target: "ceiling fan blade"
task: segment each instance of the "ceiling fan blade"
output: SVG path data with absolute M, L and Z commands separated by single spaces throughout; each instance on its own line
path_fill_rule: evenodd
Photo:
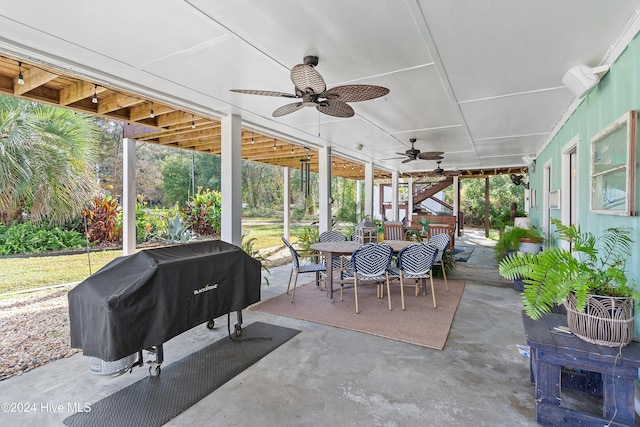
M 389 93 L 389 89 L 380 86 L 368 85 L 346 85 L 342 86 L 337 86 L 326 91 L 325 96 L 329 99 L 336 99 L 345 102 L 358 102 L 377 98 L 385 95 Z
M 444 154 L 444 152 L 438 151 L 432 151 L 430 152 L 422 152 L 418 154 L 418 158 L 422 160 L 441 160 L 443 159 L 442 154 Z
M 421 155 L 422 153 L 418 155 L 418 158 L 421 160 L 435 161 L 436 160 L 442 160 L 445 158 L 442 156 L 425 156 Z
M 283 106 L 282 106 L 275 110 L 272 114 L 273 117 L 280 117 L 294 112 L 304 107 L 303 103 L 298 102 L 296 103 L 287 104 Z
M 309 88 L 315 94 L 322 94 L 326 89 L 326 85 L 321 75 L 311 65 L 299 64 L 293 67 L 290 74 L 291 79 L 297 89 L 305 94 Z
M 406 163 L 410 162 L 414 160 L 416 160 L 416 158 L 412 157 L 410 157 L 402 161 L 402 163 Z
M 235 89 L 231 89 L 230 91 L 238 93 L 258 95 L 267 96 L 283 97 L 292 98 L 297 98 L 297 95 L 281 92 L 276 91 L 260 90 L 253 90 Z
M 317 109 L 322 113 L 332 116 L 337 117 L 352 117 L 355 113 L 353 109 L 347 104 L 341 101 L 333 100 L 327 100 L 317 105 Z

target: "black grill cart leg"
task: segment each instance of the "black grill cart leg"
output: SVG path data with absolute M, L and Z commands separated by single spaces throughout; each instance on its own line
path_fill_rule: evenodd
M 161 372 L 161 365 L 163 361 L 163 345 L 161 344 L 153 347 L 150 351 L 151 353 L 155 353 L 155 361 L 149 361 L 150 366 L 149 367 L 149 372 L 150 376 L 155 377 L 159 376 Z
M 240 310 L 238 311 L 237 312 L 237 322 L 235 325 L 235 333 L 236 337 L 240 337 L 242 334 L 242 311 Z

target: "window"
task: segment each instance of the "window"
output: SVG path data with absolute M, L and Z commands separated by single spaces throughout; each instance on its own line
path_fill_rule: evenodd
M 591 143 L 591 188 L 590 203 L 591 211 L 596 213 L 618 215 L 635 215 L 635 168 L 637 111 L 632 110 L 615 121 L 592 138 Z

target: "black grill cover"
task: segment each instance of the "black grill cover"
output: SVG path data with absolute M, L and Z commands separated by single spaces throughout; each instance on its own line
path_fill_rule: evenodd
M 117 258 L 76 286 L 68 293 L 71 339 L 71 347 L 83 349 L 83 355 L 96 357 L 106 361 L 115 361 L 146 348 L 162 344 L 177 335 L 207 321 L 233 311 L 239 311 L 260 300 L 261 266 L 259 262 L 248 255 L 239 247 L 222 241 L 213 240 L 182 245 L 145 250 L 132 255 Z

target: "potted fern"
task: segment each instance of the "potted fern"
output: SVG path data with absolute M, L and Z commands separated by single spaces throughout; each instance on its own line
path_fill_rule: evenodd
M 628 344 L 634 336 L 634 301 L 640 298 L 626 272 L 626 260 L 631 254 L 630 228 L 624 227 L 609 228 L 597 238 L 591 233 L 581 231 L 579 226 L 562 224 L 558 219 L 552 219 L 560 240 L 568 241 L 573 246 L 573 252 L 556 246 L 535 254 L 527 253 L 511 254 L 499 263 L 499 273 L 508 280 L 523 276 L 525 284 L 522 299 L 525 313 L 534 320 L 550 312 L 557 304 L 565 304 L 569 328 L 575 335 L 589 342 L 600 345 L 619 346 Z

